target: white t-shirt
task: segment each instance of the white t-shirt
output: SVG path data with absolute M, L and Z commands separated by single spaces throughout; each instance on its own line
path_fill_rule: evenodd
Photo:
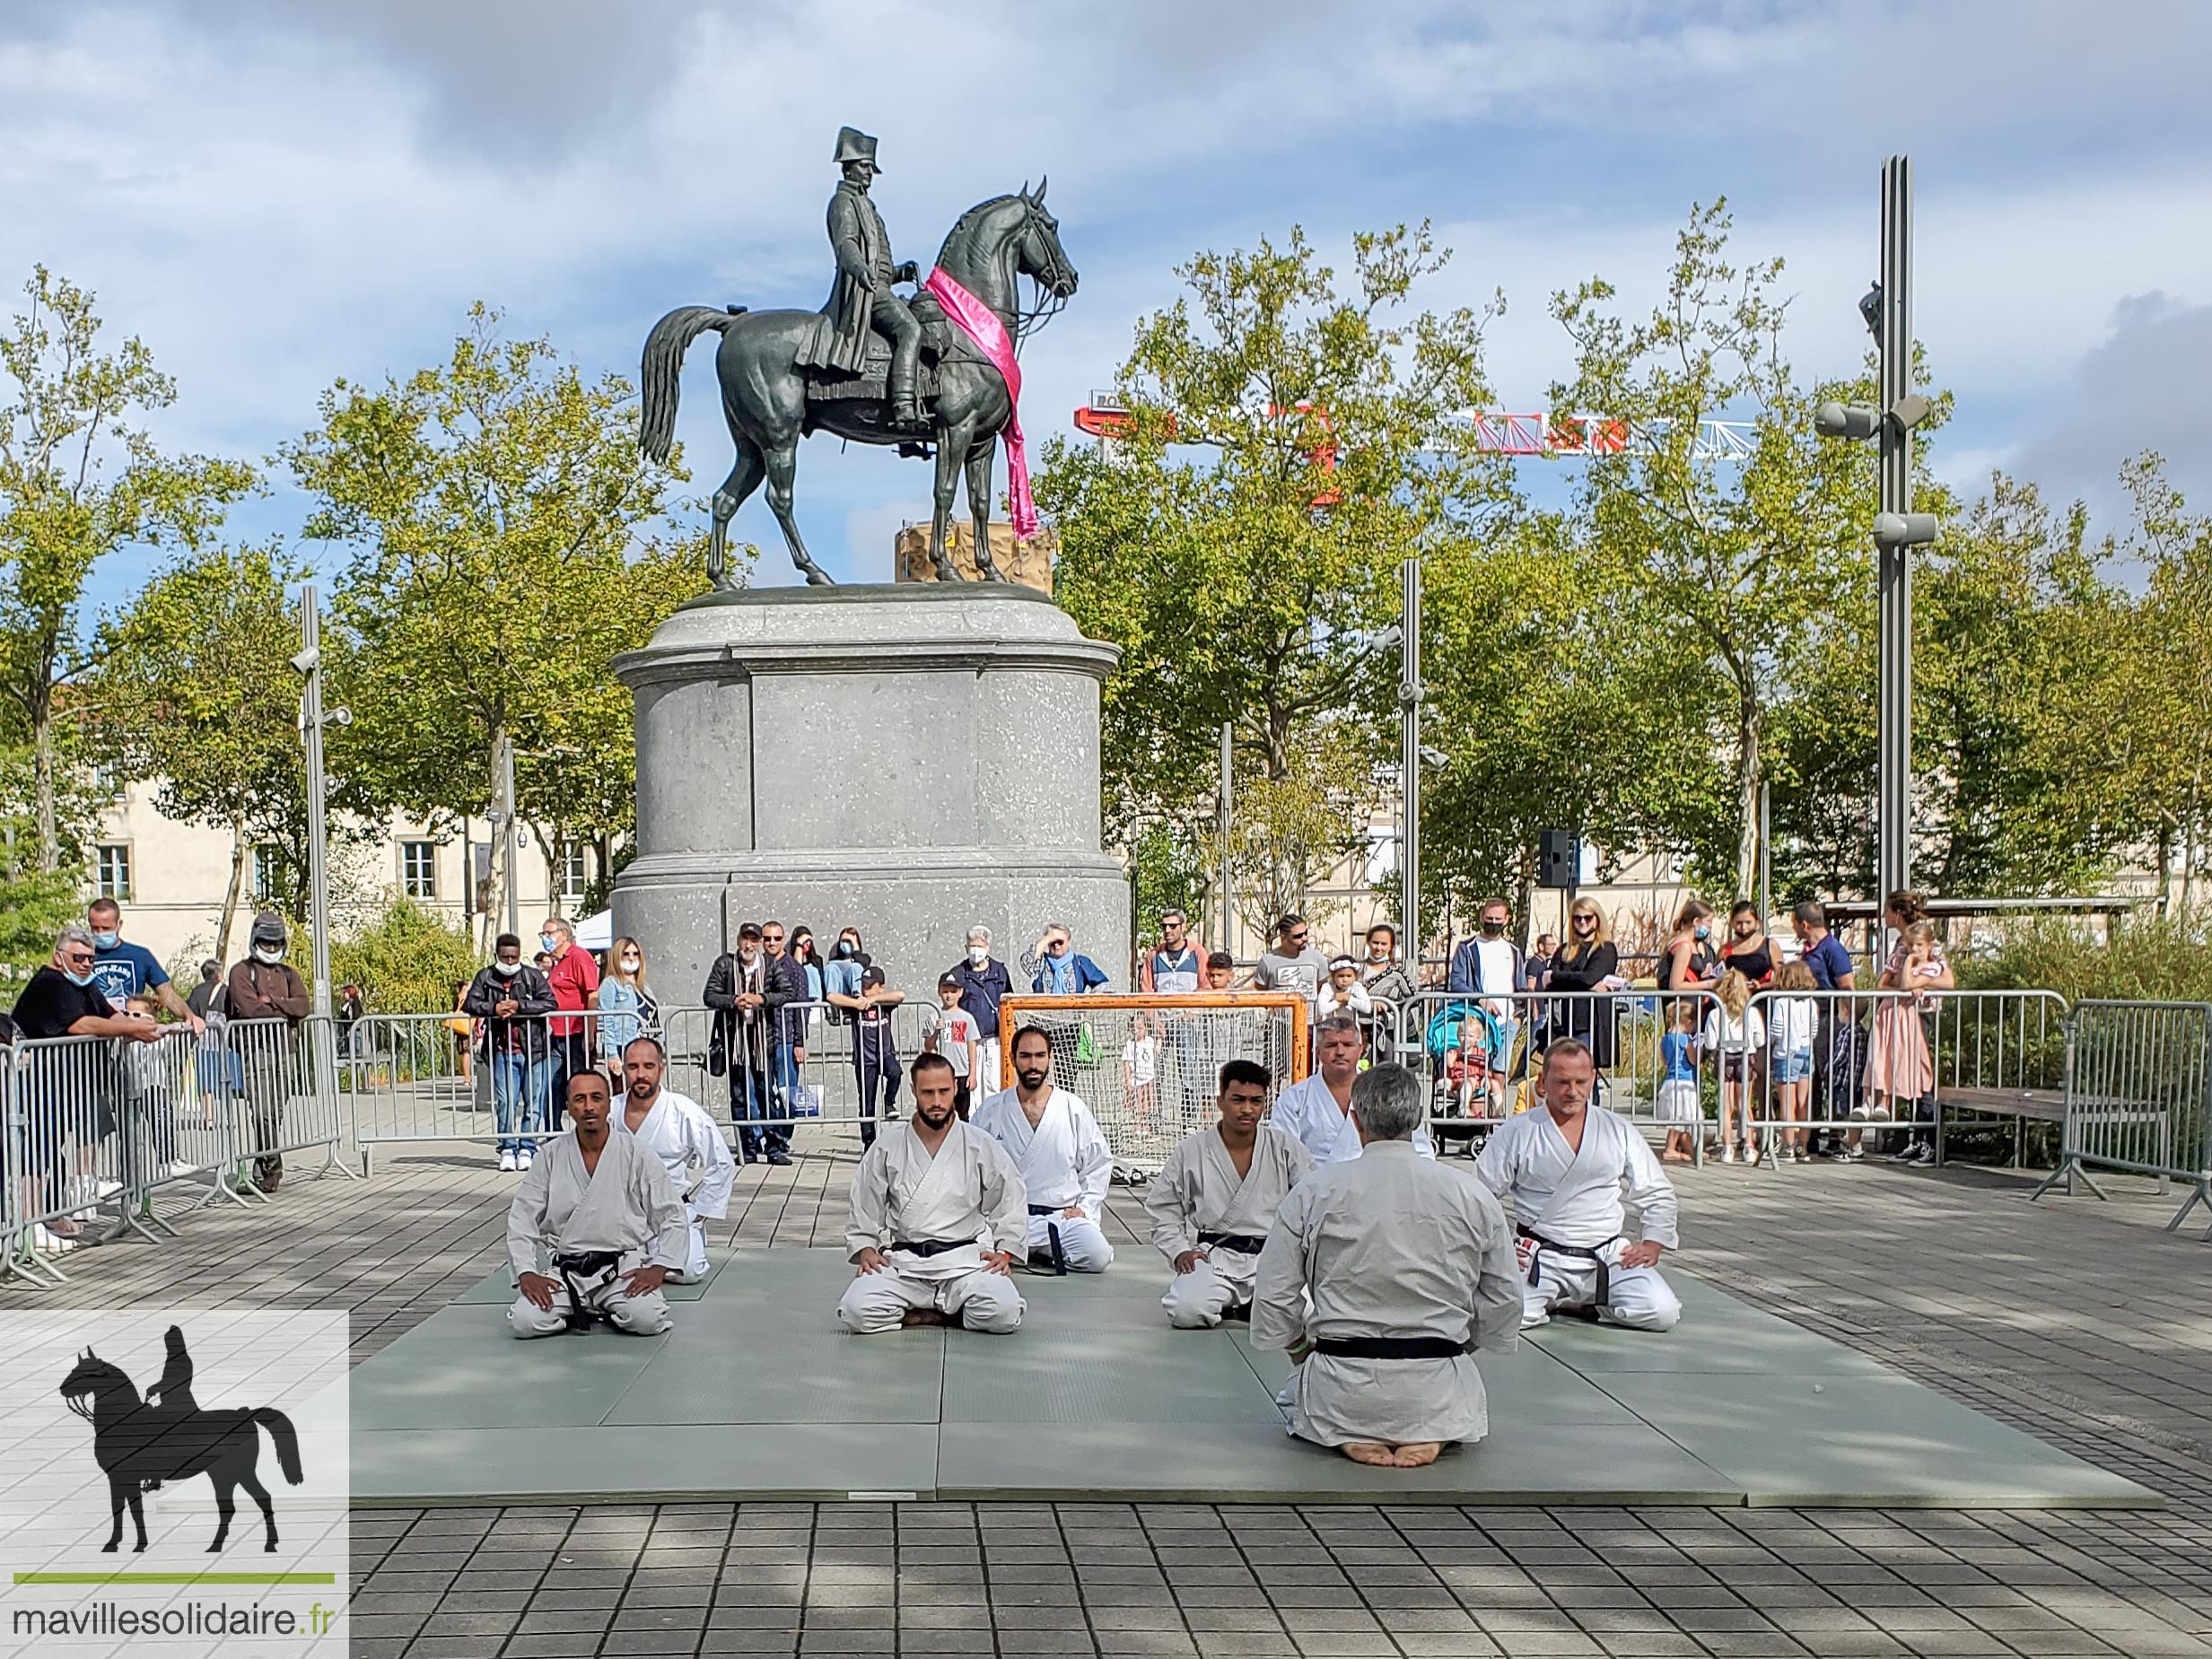
M 1157 1072 L 1157 1039 L 1150 1036 L 1128 1039 L 1123 1051 L 1127 1084 L 1132 1087 L 1145 1087 L 1154 1083 Z
M 1766 1042 L 1765 1023 L 1759 1009 L 1747 1008 L 1742 1018 L 1729 1015 L 1725 1008 L 1716 1006 L 1707 1017 L 1701 1037 L 1701 1046 L 1709 1052 L 1744 1054 L 1763 1047 Z
M 1478 938 L 1475 941 L 1480 974 L 1480 990 L 1491 993 L 1486 999 L 1491 1012 L 1509 1017 L 1511 1005 L 1508 994 L 1513 990 L 1514 970 L 1513 945 L 1511 939 Z
M 922 1039 L 926 1048 L 949 1061 L 957 1078 L 966 1078 L 969 1069 L 969 1044 L 979 1034 L 974 1016 L 957 1007 L 949 1010 L 941 1008 L 928 1012 L 922 1025 Z

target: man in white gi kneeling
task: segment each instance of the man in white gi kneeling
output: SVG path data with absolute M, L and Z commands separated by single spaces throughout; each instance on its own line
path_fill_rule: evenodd
M 1682 1305 L 1656 1267 L 1663 1249 L 1677 1246 L 1677 1201 L 1671 1183 L 1639 1131 L 1611 1110 L 1588 1105 L 1596 1077 L 1591 1051 L 1578 1040 L 1560 1039 L 1548 1045 L 1540 1078 L 1543 1104 L 1498 1126 L 1477 1163 L 1476 1174 L 1514 1214 L 1526 1325 L 1542 1325 L 1557 1311 L 1633 1328 L 1663 1332 L 1677 1323 Z M 1637 1240 L 1627 1239 L 1631 1210 Z
M 850 1191 L 846 1243 L 856 1274 L 836 1308 L 840 1323 L 857 1335 L 897 1331 L 911 1313 L 932 1313 L 978 1332 L 1008 1333 L 1018 1328 L 1026 1306 L 1010 1277 L 1010 1244 L 1026 1239 L 1028 1221 L 1024 1186 L 1011 1159 L 992 1138 L 957 1116 L 957 1078 L 947 1057 L 927 1053 L 916 1056 L 910 1072 L 915 1106 L 911 1120 L 885 1126 L 856 1169 Z
M 611 1131 L 611 1088 L 606 1073 L 593 1069 L 572 1075 L 566 1081 L 566 1106 L 573 1131 L 543 1144 L 511 1203 L 507 1231 L 509 1253 L 520 1295 L 508 1312 L 509 1325 L 519 1338 L 546 1337 L 602 1320 L 626 1334 L 654 1335 L 669 1330 L 671 1322 L 661 1288 L 670 1272 L 685 1265 L 691 1228 L 659 1158 L 631 1137 Z
M 708 1272 L 704 1220 L 725 1218 L 736 1174 L 735 1159 L 717 1124 L 695 1101 L 662 1087 L 666 1052 L 658 1037 L 640 1035 L 622 1051 L 625 1094 L 614 1120 L 616 1130 L 633 1137 L 660 1159 L 672 1190 L 678 1193 L 687 1218 L 689 1236 L 685 1266 L 669 1273 L 671 1282 L 700 1282 Z
M 1351 1090 L 1351 1111 L 1364 1148 L 1359 1157 L 1323 1166 L 1284 1198 L 1259 1261 L 1251 1332 L 1256 1346 L 1287 1349 L 1297 1366 L 1288 1393 L 1290 1432 L 1373 1466 L 1414 1467 L 1433 1462 L 1447 1442 L 1478 1440 L 1488 1432 L 1486 1394 L 1471 1350 L 1510 1352 L 1518 1340 L 1520 1308 L 1511 1231 L 1496 1199 L 1482 1185 L 1420 1155 L 1410 1139 L 1425 1110 L 1420 1079 L 1404 1068 L 1385 1064 L 1360 1076 Z
M 1044 1028 L 1029 1025 L 1016 1031 L 1010 1050 L 1017 1087 L 992 1094 L 972 1109 L 972 1123 L 997 1140 L 1019 1171 L 1029 1218 L 1026 1253 L 1030 1262 L 1057 1273 L 1104 1271 L 1115 1254 L 1100 1225 L 1113 1167 L 1113 1154 L 1092 1113 L 1081 1099 L 1049 1081 L 1054 1061 L 1050 1038 Z
M 1266 1068 L 1249 1059 L 1233 1059 L 1220 1069 L 1218 1096 L 1219 1123 L 1184 1139 L 1150 1184 L 1144 1201 L 1153 1243 L 1169 1261 L 1175 1275 L 1161 1302 L 1176 1329 L 1208 1328 L 1248 1311 L 1259 1255 L 1284 1196 L 1314 1168 L 1311 1157 L 1298 1141 L 1263 1123 L 1271 1078 Z

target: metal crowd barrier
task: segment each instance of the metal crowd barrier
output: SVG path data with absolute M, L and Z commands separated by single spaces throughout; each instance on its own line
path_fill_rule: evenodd
M 1663 1128 L 1701 1128 L 1702 1120 L 1671 1122 L 1668 1113 L 1683 1109 L 1682 1090 L 1667 1088 L 1669 1069 L 1662 1042 L 1673 1008 L 1688 1003 L 1699 1027 L 1716 1001 L 1709 991 L 1662 991 L 1633 987 L 1618 991 L 1549 991 L 1489 999 L 1472 992 L 1422 991 L 1397 1012 L 1396 1059 L 1421 1076 L 1430 1105 L 1430 1132 L 1447 1140 L 1473 1139 L 1492 1126 L 1535 1105 L 1535 1078 L 1543 1048 L 1554 1039 L 1570 1037 L 1584 1042 L 1608 1062 L 1598 1066 L 1597 1103 L 1640 1122 Z M 1499 1004 L 1511 1026 L 1504 1036 L 1503 1066 L 1494 1066 Z
M 328 1043 L 328 1021 L 310 1021 L 297 1033 L 285 1020 L 216 1022 L 203 1037 L 183 1026 L 163 1026 L 151 1041 L 85 1037 L 24 1040 L 0 1056 L 0 1097 L 5 1105 L 0 1233 L 0 1273 L 49 1286 L 68 1281 L 61 1262 L 73 1249 L 131 1236 L 158 1242 L 176 1230 L 155 1209 L 156 1193 L 193 1192 L 199 1205 L 220 1200 L 246 1204 L 258 1196 L 248 1177 L 257 1160 L 321 1146 L 328 1154 L 325 1168 L 336 1168 L 345 1131 L 331 1087 L 318 1085 L 312 1055 L 316 1043 Z
M 1937 1163 L 1945 1161 L 1949 1136 L 1960 1130 L 2004 1127 L 2013 1130 L 2015 1166 L 2023 1161 L 2028 1121 L 2061 1122 L 2065 1114 L 2068 1003 L 2055 991 L 1950 990 L 1919 994 L 1901 991 L 1767 991 L 1753 995 L 1741 1027 L 1729 1021 L 1720 1051 L 1745 1057 L 1737 1069 L 1708 1041 L 1701 1051 L 1708 1066 L 1718 1062 L 1721 1089 L 1736 1081 L 1740 1109 L 1727 1114 L 1756 1145 L 1757 1163 L 1777 1168 L 1787 1151 L 1804 1151 L 1814 1135 L 1839 1131 L 1893 1137 L 1901 1131 L 1927 1137 Z M 1748 1034 L 1756 1043 L 1736 1045 Z
M 2074 1006 L 2066 1069 L 2063 1142 L 2060 1166 L 2036 1188 L 2033 1198 L 2062 1184 L 2070 1194 L 2084 1184 L 2101 1200 L 2107 1196 L 2086 1172 L 2090 1166 L 2155 1177 L 2164 1196 L 2176 1181 L 2188 1183 L 2188 1194 L 2165 1227 L 2173 1231 L 2199 1202 L 2212 1209 L 2212 1004 L 2089 999 Z

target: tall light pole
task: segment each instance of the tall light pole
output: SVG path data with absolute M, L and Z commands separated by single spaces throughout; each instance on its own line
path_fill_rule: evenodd
M 1936 541 L 1939 528 L 1934 515 L 1911 511 L 1912 429 L 1931 412 L 1929 400 L 1911 390 L 1911 247 L 1914 224 L 1910 158 L 1893 155 L 1884 166 L 1881 196 L 1881 277 L 1858 307 L 1880 353 L 1877 406 L 1823 403 L 1815 412 L 1814 427 L 1824 437 L 1879 441 L 1879 507 L 1872 528 L 1878 562 L 1878 792 L 1876 834 L 1877 902 L 1910 881 L 1911 794 L 1911 549 Z
M 1419 918 L 1420 837 L 1421 707 L 1424 694 L 1421 680 L 1420 656 L 1421 586 L 1418 558 L 1410 556 L 1403 562 L 1401 629 L 1401 678 L 1398 694 L 1402 725 L 1399 913 L 1409 974 L 1418 984 L 1422 941 Z
M 497 773 L 494 816 L 501 834 L 503 880 L 506 915 L 504 930 L 520 937 L 516 854 L 520 833 L 517 821 L 516 749 L 511 735 L 502 735 L 497 747 Z
M 290 662 L 304 681 L 301 719 L 308 789 L 308 855 L 310 897 L 311 1007 L 313 1013 L 327 1018 L 332 1011 L 327 860 L 327 797 L 319 605 L 314 583 L 303 584 L 301 593 L 302 649 Z M 342 725 L 350 722 L 349 712 L 340 709 L 334 715 Z
M 1234 953 L 1235 925 L 1230 869 L 1230 841 L 1232 819 L 1233 758 L 1233 723 L 1223 722 L 1220 735 L 1220 764 L 1217 805 L 1217 847 L 1220 903 L 1221 936 L 1217 948 Z

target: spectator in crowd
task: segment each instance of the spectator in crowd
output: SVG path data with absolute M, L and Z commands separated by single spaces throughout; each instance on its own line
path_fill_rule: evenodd
M 940 975 L 938 984 L 939 1007 L 926 1014 L 921 1032 L 923 1052 L 941 1055 L 951 1065 L 955 1084 L 955 1110 L 960 1120 L 966 1121 L 972 1103 L 974 1080 L 979 1074 L 981 1038 L 976 1020 L 963 1006 L 963 983 L 955 971 Z
M 1660 1039 L 1659 1084 L 1655 1105 L 1655 1118 L 1667 1129 L 1661 1162 L 1679 1164 L 1694 1162 L 1697 1139 L 1704 1122 L 1699 1072 L 1699 1002 L 1684 996 L 1666 1004 L 1667 1028 Z
M 1397 935 L 1393 924 L 1380 921 L 1370 927 L 1365 936 L 1366 957 L 1360 967 L 1360 980 L 1371 1000 L 1402 1006 L 1410 1000 L 1414 993 L 1413 982 L 1406 965 L 1397 959 Z
M 1833 1123 L 1846 1119 L 1856 1104 L 1860 1067 L 1859 1028 L 1849 999 L 1826 994 L 1816 999 L 1819 1018 L 1814 1043 L 1815 1064 L 1813 1100 L 1817 1120 Z M 1800 960 L 1812 974 L 1816 990 L 1823 992 L 1854 991 L 1856 973 L 1849 953 L 1830 930 L 1824 906 L 1811 900 L 1799 903 L 1792 912 L 1792 926 L 1800 946 Z M 1834 1130 L 1814 1130 L 1811 1151 L 1814 1157 L 1834 1156 L 1842 1146 Z
M 1001 1084 L 1000 1001 L 1013 991 L 1012 980 L 1006 965 L 992 956 L 992 934 L 988 927 L 979 922 L 967 930 L 966 956 L 948 972 L 960 987 L 959 1005 L 975 1022 L 978 1043 L 975 1071 L 968 1081 L 971 1087 L 994 1093 Z
M 796 1116 L 800 1070 L 805 1060 L 809 996 L 805 969 L 788 951 L 786 928 L 773 919 L 763 926 L 761 936 L 764 956 L 763 986 L 764 1008 L 768 1021 L 775 1116 Z
M 1160 1043 L 1146 1014 L 1140 1012 L 1133 1016 L 1123 1052 L 1124 1103 L 1127 1109 L 1140 1123 L 1149 1127 L 1155 1120 Z
M 495 939 L 494 961 L 477 973 L 463 997 L 463 1011 L 484 1024 L 484 1044 L 491 1075 L 498 1168 L 508 1173 L 529 1169 L 536 1151 L 530 1132 L 552 1130 L 550 1043 L 546 1018 L 557 1005 L 546 974 L 522 962 L 520 938 L 505 932 Z
M 1774 989 L 1782 994 L 1770 1002 L 1769 1078 L 1771 1085 L 1772 1117 L 1788 1123 L 1809 1123 L 1815 1043 L 1821 1014 L 1815 999 L 1808 994 L 1818 987 L 1811 971 L 1801 959 L 1781 963 L 1775 972 Z M 1810 1158 L 1807 1129 L 1784 1130 L 1774 1146 L 1778 1161 L 1802 1163 Z
M 1205 989 L 1211 993 L 1222 993 L 1232 991 L 1236 970 L 1235 959 L 1226 949 L 1211 952 L 1207 959 Z
M 880 1096 L 880 1116 L 887 1122 L 895 1121 L 897 1095 L 903 1076 L 894 1039 L 891 1009 L 904 1002 L 904 993 L 888 987 L 884 967 L 872 962 L 864 969 L 855 995 L 832 991 L 831 1003 L 849 1009 L 854 1024 L 853 1057 L 861 1116 L 861 1135 L 864 1152 L 874 1145 Z
M 1714 991 L 1718 1003 L 1707 1016 L 1700 1048 L 1716 1060 L 1719 1078 L 1718 1127 L 1721 1161 L 1731 1165 L 1739 1161 L 1739 1136 L 1743 1161 L 1756 1163 L 1758 1156 L 1757 1136 L 1751 1127 L 1753 1058 L 1767 1043 L 1762 1015 L 1749 1006 L 1753 988 L 1740 969 L 1725 969 Z
M 1141 957 L 1139 971 L 1139 990 L 1159 994 L 1183 994 L 1199 991 L 1206 953 L 1202 946 L 1187 936 L 1187 920 L 1183 911 L 1172 908 L 1160 912 L 1160 941 Z
M 842 995 L 849 998 L 858 995 L 861 974 L 872 960 L 863 947 L 861 936 L 857 929 L 848 927 L 842 930 L 825 968 L 825 999 Z
M 541 948 L 533 955 L 532 964 L 541 974 L 549 972 L 552 966 L 554 958 L 550 952 Z
M 97 1113 L 112 1111 L 106 1100 L 83 1098 L 88 1079 L 96 1075 L 85 1063 L 88 1052 L 105 1061 L 105 1051 L 74 1048 L 33 1049 L 21 1075 L 24 1094 L 20 1105 L 22 1162 L 18 1166 L 24 1216 L 48 1214 L 51 1219 L 27 1231 L 21 1248 L 24 1254 L 69 1248 L 83 1231 L 77 1220 L 63 1213 L 68 1202 L 66 1147 L 73 1137 L 82 1148 L 101 1137 Z M 94 978 L 98 947 L 92 930 L 74 923 L 60 930 L 51 959 L 33 974 L 13 1004 L 13 1023 L 19 1039 L 34 1042 L 66 1037 L 90 1037 L 144 1043 L 156 1043 L 161 1033 L 153 1020 L 111 1006 Z
M 1316 1020 L 1322 987 L 1328 973 L 1328 958 L 1310 943 L 1310 927 L 1304 917 L 1290 912 L 1277 921 L 1275 947 L 1260 957 L 1250 981 L 1254 989 L 1297 992 L 1307 999 Z
M 197 1028 L 202 1028 L 213 1008 L 218 1008 L 223 975 L 223 965 L 218 959 L 205 959 L 200 965 L 200 981 L 186 999 L 188 1012 L 200 1024 Z
M 350 1057 L 354 1052 L 354 1038 L 362 1020 L 365 1017 L 365 1000 L 358 984 L 349 983 L 342 987 L 335 1014 L 338 1054 Z M 188 1007 L 200 996 L 199 987 L 186 1000 Z M 219 965 L 203 964 L 203 973 L 211 966 L 219 968 Z M 457 988 L 457 997 L 466 985 Z M 205 1007 L 198 1009 L 204 1019 Z M 464 1078 L 468 1074 L 464 1068 Z
M 452 1016 L 444 1022 L 452 1039 L 456 1058 L 456 1070 L 464 1089 L 473 1094 L 473 1060 L 477 1035 L 476 1022 L 466 1012 L 465 1007 L 470 981 L 455 981 L 450 987 Z M 341 1026 L 341 1052 L 347 1052 L 344 1039 L 346 1029 Z
M 1602 910 L 1593 899 L 1582 895 L 1569 907 L 1568 937 L 1554 959 L 1547 987 L 1552 994 L 1552 1035 L 1571 1037 L 1589 1047 L 1602 1091 L 1604 1079 L 1615 1062 L 1617 1008 L 1612 996 L 1576 994 L 1624 990 L 1626 982 L 1619 974 L 1619 956 Z
M 558 914 L 547 917 L 538 942 L 553 960 L 545 972 L 562 1013 L 583 1014 L 594 1005 L 601 977 L 592 953 L 577 947 L 572 923 Z M 595 1068 L 595 1057 L 590 1041 L 590 1020 L 584 1017 L 555 1017 L 548 1023 L 554 1062 L 553 1099 L 565 1102 L 565 1078 Z
M 1876 1006 L 1864 1085 L 1871 1102 L 1859 1110 L 1875 1121 L 1902 1120 L 1910 1105 L 1917 1120 L 1933 1122 L 1934 1069 L 1926 1021 L 1935 992 L 1955 988 L 1955 980 L 1919 894 L 1902 890 L 1890 894 L 1885 905 L 1885 921 L 1901 936 L 1878 982 L 1878 989 L 1907 994 L 1883 999 Z M 1916 1128 L 1899 1156 L 1902 1161 L 1917 1165 L 1933 1164 L 1936 1157 L 1932 1128 Z
M 1480 998 L 1491 1018 L 1488 1070 L 1489 1116 L 1502 1116 L 1519 1025 L 1520 1001 L 1527 988 L 1525 956 L 1519 945 L 1508 936 L 1511 911 L 1504 898 L 1491 898 L 1483 903 L 1478 913 L 1478 934 L 1454 952 L 1447 972 L 1447 992 Z
M 774 1166 L 789 1165 L 789 1126 L 762 1121 L 782 1114 L 773 1111 L 769 1086 L 765 976 L 759 926 L 748 921 L 739 927 L 736 951 L 723 953 L 712 966 L 701 1000 L 716 1017 L 709 1068 L 720 1058 L 729 1078 L 731 1116 L 738 1131 L 741 1162 L 765 1160 Z
M 1524 977 L 1528 992 L 1539 993 L 1548 985 L 1552 964 L 1559 948 L 1558 936 L 1545 931 L 1538 935 L 1524 963 Z M 1548 1043 L 1550 1033 L 1550 1005 L 1540 997 L 1533 995 L 1525 1001 L 1528 1011 L 1528 1050 L 1531 1055 L 1540 1054 Z
M 1659 953 L 1656 975 L 1657 988 L 1662 992 L 1707 988 L 1718 981 L 1719 957 L 1712 943 L 1714 910 L 1704 899 L 1692 896 L 1684 903 L 1674 920 L 1671 934 Z
M 1020 966 L 1032 978 L 1032 993 L 1062 996 L 1088 995 L 1108 985 L 1108 976 L 1089 958 L 1074 948 L 1071 930 L 1065 923 L 1053 923 L 1045 930 L 1036 947 L 1021 955 Z M 1095 1043 L 1083 1022 L 1064 1014 L 1042 1013 L 1032 1017 L 1031 1023 L 1046 1032 L 1052 1048 L 1054 1077 L 1056 1086 L 1073 1093 L 1080 1072 L 1095 1061 Z
M 789 949 L 791 956 L 800 966 L 807 977 L 809 1001 L 818 1003 L 824 1000 L 826 988 L 822 960 L 810 929 L 804 924 L 794 924 L 791 930 Z
M 204 1019 L 192 1011 L 187 1000 L 176 991 L 170 976 L 150 950 L 121 939 L 121 912 L 116 900 L 105 895 L 94 898 L 87 907 L 86 923 L 94 939 L 98 954 L 94 968 L 95 982 L 115 1012 L 122 1012 L 130 996 L 147 991 L 177 1018 L 188 1022 L 197 1035 L 204 1030 Z
M 1373 1030 L 1373 1000 L 1360 978 L 1360 964 L 1348 954 L 1333 956 L 1328 965 L 1329 976 L 1321 991 L 1316 1007 L 1316 1018 L 1325 1018 L 1337 1012 L 1349 1012 L 1358 1018 L 1371 1042 Z
M 227 1034 L 240 1057 L 242 1076 L 256 1148 L 254 1183 L 264 1193 L 275 1192 L 282 1179 L 284 1113 L 292 1087 L 293 1034 L 310 1011 L 309 993 L 297 971 L 284 960 L 288 940 L 284 920 L 273 911 L 258 914 L 249 931 L 249 956 L 232 968 L 226 989 Z M 267 1022 L 284 1021 L 281 1031 Z
M 627 1046 L 639 1036 L 662 1037 L 659 1002 L 648 986 L 643 947 L 634 937 L 616 938 L 609 953 L 608 971 L 598 988 L 593 1006 L 598 1009 L 597 1032 L 600 1059 L 614 1078 L 623 1077 Z
M 1777 957 L 1754 904 L 1751 901 L 1739 900 L 1730 909 L 1729 936 L 1721 951 L 1720 967 L 1742 973 L 1754 991 L 1770 985 Z

